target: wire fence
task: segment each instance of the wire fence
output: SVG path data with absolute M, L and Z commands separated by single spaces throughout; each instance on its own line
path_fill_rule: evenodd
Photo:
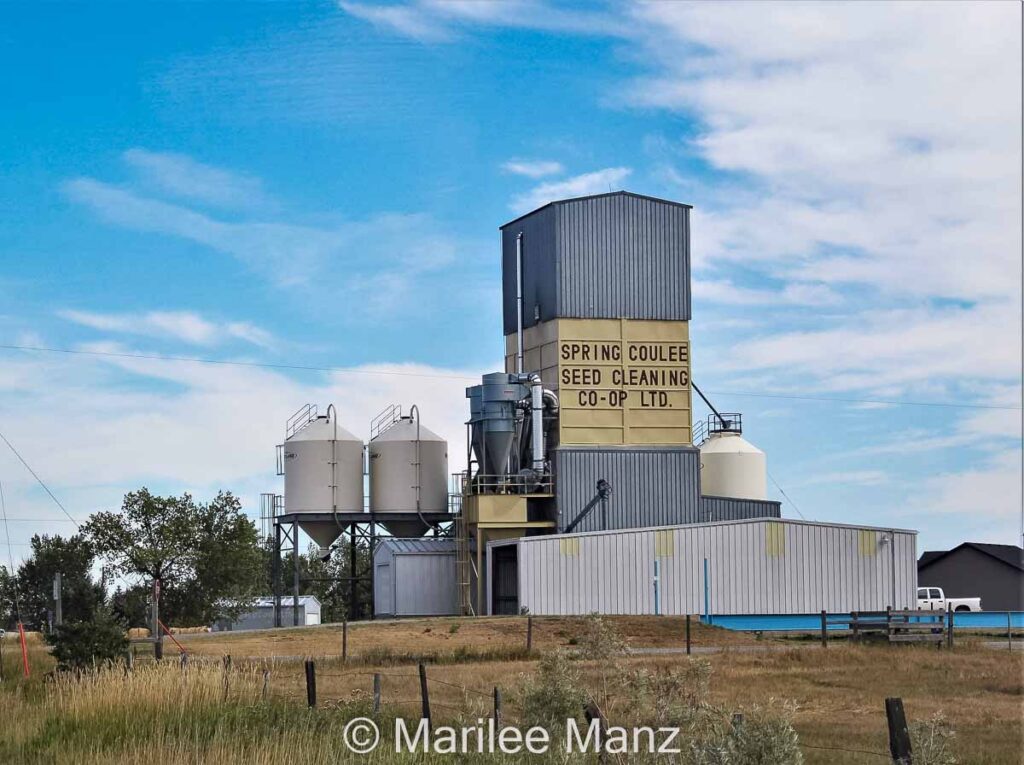
M 261 701 L 279 700 L 294 703 L 304 703 L 311 709 L 318 707 L 335 708 L 352 703 L 356 699 L 317 687 L 317 680 L 345 681 L 353 678 L 370 679 L 371 699 L 374 716 L 389 710 L 415 709 L 420 719 L 432 724 L 433 710 L 444 710 L 458 719 L 489 717 L 504 723 L 520 724 L 526 713 L 523 702 L 504 698 L 498 686 L 487 690 L 431 676 L 425 663 L 417 664 L 417 672 L 375 671 L 360 669 L 319 671 L 315 659 L 306 659 L 303 664 L 304 676 L 293 673 L 275 676 L 272 661 L 234 663 L 231 656 L 216 657 L 191 657 L 183 653 L 180 662 L 183 675 L 192 667 L 212 668 L 219 665 L 222 669 L 224 700 L 240 698 L 231 677 L 248 674 L 252 691 L 258 687 Z M 910 732 L 903 714 L 902 699 L 886 699 L 886 713 L 889 732 L 890 751 L 797 742 L 800 749 L 805 751 L 841 753 L 896 762 L 910 762 Z M 459 692 L 466 698 L 478 698 L 487 702 L 482 708 L 450 703 L 449 699 L 439 700 L 432 691 L 440 688 Z M 583 708 L 587 722 L 597 718 L 603 731 L 607 731 L 608 722 L 592 697 Z M 384 679 L 401 682 L 399 698 L 386 698 L 384 691 Z M 417 683 L 420 692 L 418 697 L 406 697 L 407 683 Z M 734 714 L 732 720 L 733 727 L 743 725 L 743 714 Z M 506 706 L 517 710 L 512 716 L 506 713 Z M 133 667 L 125 665 L 126 677 Z M 364 690 L 350 687 L 349 691 Z

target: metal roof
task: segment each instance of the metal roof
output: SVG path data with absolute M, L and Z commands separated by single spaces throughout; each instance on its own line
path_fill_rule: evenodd
M 1024 570 L 1024 548 L 1013 545 L 965 542 L 948 551 L 925 551 L 918 562 L 918 567 L 922 568 L 963 548 L 971 548 L 983 553 L 1017 569 Z
M 554 205 L 559 205 L 591 199 L 596 199 L 615 196 L 626 196 L 671 205 L 688 209 L 692 209 L 692 205 L 647 195 L 639 194 L 623 190 L 619 190 L 600 194 L 588 195 L 551 201 L 502 225 L 498 228 L 503 229 L 538 212 Z
M 380 539 L 379 543 L 380 547 L 388 547 L 393 553 L 400 554 L 433 553 L 456 552 L 456 540 L 449 538 L 422 537 L 418 538 L 392 538 Z
M 892 532 L 917 536 L 917 530 L 882 526 L 872 526 L 832 522 L 824 522 L 782 518 L 762 517 L 748 519 L 653 526 L 602 531 L 575 532 L 571 534 L 546 535 L 520 538 L 517 541 L 529 543 L 549 539 L 553 536 L 564 538 L 606 535 L 618 535 L 674 529 L 691 529 L 699 527 L 710 527 L 740 525 L 750 525 L 767 523 L 782 524 L 793 526 L 806 526 L 843 529 L 857 529 L 881 532 Z

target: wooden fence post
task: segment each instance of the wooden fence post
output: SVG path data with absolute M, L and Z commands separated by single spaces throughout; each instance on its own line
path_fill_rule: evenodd
M 502 699 L 500 690 L 496 685 L 493 690 L 493 694 L 494 710 L 493 715 L 496 729 L 500 729 L 502 724 Z
M 231 666 L 231 659 L 230 655 L 225 655 L 223 658 L 223 701 L 226 702 L 229 694 L 229 682 Z
M 347 618 L 343 620 L 342 639 L 342 655 L 343 663 L 347 663 L 348 653 L 348 631 Z
M 425 666 L 422 662 L 418 666 L 420 681 L 422 704 L 422 718 L 426 720 L 428 729 L 431 727 L 431 721 L 428 685 Z
M 188 654 L 182 653 L 179 658 L 180 666 L 183 671 L 186 667 L 188 662 L 187 655 Z
M 316 707 L 317 697 L 316 687 L 315 664 L 311 658 L 305 661 L 305 669 L 307 700 L 307 704 L 310 709 Z
M 859 641 L 860 636 L 859 631 L 858 616 L 858 612 L 855 611 L 851 613 L 851 622 L 852 636 L 855 641 Z
M 381 703 L 382 677 L 380 673 L 373 673 L 373 712 L 376 716 L 380 713 Z
M 270 669 L 264 669 L 262 675 L 262 681 L 261 700 L 266 701 L 268 693 L 269 687 Z
M 691 655 L 691 616 L 688 612 L 685 619 L 686 655 Z
M 526 649 L 528 653 L 532 652 L 533 633 L 532 616 L 528 614 L 527 621 L 527 628 Z
M 1011 618 L 1011 613 L 1008 609 L 1007 614 L 1007 630 L 1008 650 L 1012 652 L 1012 641 Z
M 954 613 L 951 605 L 947 604 L 947 645 L 950 650 L 954 647 Z
M 888 727 L 890 752 L 894 762 L 912 765 L 912 755 L 910 735 L 901 698 L 885 698 L 885 709 Z
M 821 643 L 823 648 L 827 648 L 827 612 L 823 609 L 821 612 Z
M 584 705 L 584 711 L 585 717 L 588 723 L 592 723 L 595 719 L 599 721 L 599 727 L 598 746 L 599 754 L 598 761 L 603 764 L 607 762 L 607 752 L 605 748 L 605 738 L 607 730 L 607 721 L 598 705 L 595 702 L 591 701 Z

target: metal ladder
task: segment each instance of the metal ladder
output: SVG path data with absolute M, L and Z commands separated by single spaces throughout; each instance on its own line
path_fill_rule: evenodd
M 455 520 L 457 561 L 458 592 L 460 613 L 466 616 L 476 615 L 472 603 L 472 580 L 473 564 L 467 525 L 464 513 L 465 484 L 468 477 L 464 474 L 455 474 L 456 484 L 463 501 Z

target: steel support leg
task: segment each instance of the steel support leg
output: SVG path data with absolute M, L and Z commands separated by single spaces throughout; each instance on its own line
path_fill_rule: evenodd
M 358 593 L 357 554 L 357 524 L 352 524 L 350 528 L 350 567 L 349 565 L 350 579 L 349 616 L 350 621 L 355 621 L 359 619 L 359 614 L 357 600 Z
M 299 626 L 300 569 L 301 565 L 299 546 L 298 524 L 296 521 L 292 526 L 293 557 L 294 559 L 293 584 L 293 626 Z
M 281 564 L 282 531 L 280 523 L 275 522 L 273 528 L 273 535 L 271 555 L 271 574 L 274 602 L 274 627 L 282 627 L 281 599 L 282 589 Z

